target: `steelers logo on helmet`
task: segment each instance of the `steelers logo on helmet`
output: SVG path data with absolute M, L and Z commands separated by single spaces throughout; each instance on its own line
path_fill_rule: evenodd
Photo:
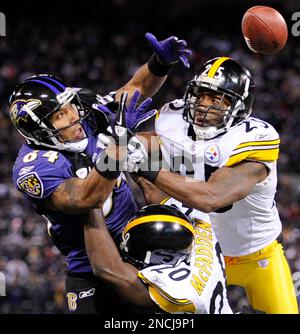
M 252 107 L 254 98 L 253 94 L 254 84 L 250 72 L 232 59 L 228 57 L 219 57 L 207 61 L 199 70 L 196 76 L 188 83 L 184 98 L 184 107 L 183 118 L 188 122 L 192 124 L 195 133 L 198 139 L 211 139 L 223 134 L 231 128 L 237 125 L 245 119 L 249 117 L 252 111 Z M 201 102 L 204 95 L 211 96 L 211 104 L 205 104 Z
M 75 89 L 68 87 L 59 79 L 51 75 L 43 74 L 30 77 L 16 87 L 9 100 L 10 108 L 10 115 L 12 122 L 19 132 L 28 142 L 36 145 L 75 152 L 84 150 L 88 143 L 87 138 L 96 131 L 96 124 L 93 119 L 92 106 L 84 106 Z M 54 127 L 49 118 L 67 104 L 70 104 L 78 114 L 78 118 L 70 124 L 58 129 Z M 79 123 L 83 127 L 84 137 L 79 140 L 65 140 L 61 134 L 65 130 Z
M 189 261 L 190 256 L 194 245 L 194 228 L 190 219 L 175 207 L 164 205 L 149 205 L 142 208 L 128 223 L 123 230 L 122 237 L 123 240 L 120 246 L 124 259 L 141 269 L 147 266 L 164 263 L 173 264 L 179 261 Z

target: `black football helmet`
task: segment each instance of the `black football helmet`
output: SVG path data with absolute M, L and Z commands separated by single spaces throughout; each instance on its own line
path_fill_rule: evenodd
M 225 132 L 230 128 L 237 125 L 251 115 L 254 98 L 253 92 L 254 88 L 254 83 L 249 71 L 240 65 L 232 59 L 228 57 L 219 57 L 207 61 L 200 69 L 195 77 L 188 83 L 184 99 L 185 104 L 183 116 L 186 121 L 192 124 L 196 135 L 200 139 L 211 139 Z M 200 126 L 195 123 L 196 110 L 201 106 L 196 102 L 197 98 L 203 91 L 213 92 L 222 96 L 219 105 L 213 105 L 206 108 L 204 118 L 203 124 L 205 123 L 205 119 L 210 111 L 210 109 L 214 109 L 214 114 L 217 111 L 223 116 L 221 122 L 214 126 Z M 223 109 L 219 106 L 225 98 L 230 101 L 231 105 L 228 109 Z
M 150 265 L 168 263 L 175 263 L 179 260 L 189 260 L 194 244 L 194 228 L 190 219 L 175 207 L 164 205 L 149 205 L 144 207 L 139 211 L 135 215 L 127 224 L 124 229 L 122 235 L 122 241 L 120 246 L 123 258 L 135 266 L 140 269 Z
M 96 128 L 91 107 L 83 103 L 79 97 L 76 89 L 68 87 L 58 78 L 51 75 L 42 74 L 28 78 L 16 87 L 9 100 L 10 114 L 12 122 L 19 132 L 29 143 L 61 150 L 76 152 L 82 151 L 86 148 L 88 141 L 87 137 L 94 133 Z M 65 127 L 60 129 L 56 129 L 49 120 L 49 116 L 68 103 L 75 105 L 80 119 Z M 85 138 L 78 141 L 63 141 L 60 136 L 60 131 L 75 125 L 80 122 L 86 134 Z

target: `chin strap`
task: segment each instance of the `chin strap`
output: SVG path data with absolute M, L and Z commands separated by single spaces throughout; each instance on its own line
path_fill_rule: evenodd
M 63 144 L 65 150 L 69 152 L 78 153 L 79 153 L 83 152 L 86 148 L 88 144 L 88 138 L 85 138 L 77 142 L 71 142 Z
M 213 127 L 207 127 L 202 129 L 198 126 L 194 124 L 193 127 L 195 133 L 197 138 L 202 139 L 211 139 L 218 135 L 219 134 L 218 131 L 217 127 L 211 126 Z

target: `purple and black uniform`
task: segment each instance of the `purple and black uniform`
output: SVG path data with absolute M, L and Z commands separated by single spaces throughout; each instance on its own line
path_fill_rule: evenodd
M 74 273 L 87 273 L 92 271 L 85 248 L 83 228 L 86 214 L 73 215 L 50 210 L 43 205 L 43 200 L 49 197 L 56 189 L 59 185 L 68 179 L 78 176 L 85 177 L 90 169 L 91 163 L 104 148 L 97 147 L 97 134 L 89 138 L 89 142 L 84 154 L 75 154 L 43 148 L 26 144 L 21 147 L 13 171 L 13 181 L 18 190 L 24 193 L 29 200 L 34 204 L 37 212 L 47 218 L 49 226 L 49 233 L 58 249 L 66 256 L 67 270 Z M 116 243 L 118 243 L 123 228 L 136 210 L 137 206 L 131 191 L 125 179 L 120 176 L 120 180 L 114 188 L 112 194 L 108 199 L 104 207 L 104 212 L 108 229 Z

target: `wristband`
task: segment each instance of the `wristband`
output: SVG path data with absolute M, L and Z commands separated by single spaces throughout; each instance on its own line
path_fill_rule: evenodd
M 107 151 L 102 151 L 98 156 L 95 162 L 94 166 L 98 173 L 102 176 L 108 179 L 115 179 L 119 177 L 120 173 L 120 163 L 123 163 L 123 160 L 121 161 L 113 159 L 105 152 Z
M 160 171 L 163 167 L 165 160 L 163 160 L 161 156 L 161 152 L 158 152 L 159 156 L 156 155 L 158 154 L 151 154 L 144 162 L 140 164 L 139 169 L 137 173 L 138 176 L 141 176 L 148 180 L 154 184 L 155 181 Z
M 147 64 L 148 64 L 149 71 L 153 74 L 161 77 L 166 75 L 169 74 L 170 70 L 173 68 L 174 64 L 165 64 L 160 62 L 156 54 L 153 54 L 150 58 Z

